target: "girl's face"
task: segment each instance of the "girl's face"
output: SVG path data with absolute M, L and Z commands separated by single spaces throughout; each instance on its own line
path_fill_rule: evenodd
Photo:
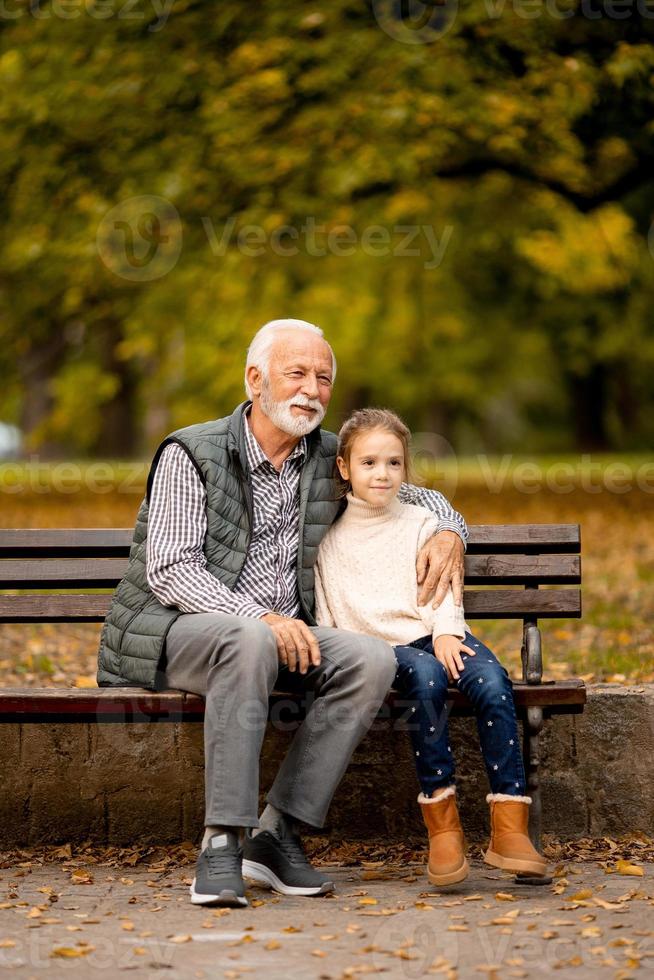
M 404 451 L 402 441 L 395 434 L 383 429 L 375 429 L 361 434 L 353 439 L 348 463 L 341 457 L 337 457 L 337 465 L 342 478 L 350 481 L 353 495 L 374 506 L 383 506 L 389 503 L 396 495 L 404 478 L 405 468 Z

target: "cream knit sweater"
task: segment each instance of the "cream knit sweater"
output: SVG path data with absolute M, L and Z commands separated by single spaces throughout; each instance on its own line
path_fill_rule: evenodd
M 348 493 L 346 510 L 332 526 L 320 545 L 316 565 L 316 619 L 319 625 L 339 627 L 383 639 L 394 645 L 405 644 L 424 636 L 454 635 L 463 639 L 467 629 L 462 606 L 455 607 L 451 587 L 438 609 L 434 610 L 430 602 L 423 606 L 417 604 L 416 555 L 422 544 L 438 530 L 439 519 L 430 511 L 420 506 L 400 503 L 395 497 L 388 506 L 375 507 Z

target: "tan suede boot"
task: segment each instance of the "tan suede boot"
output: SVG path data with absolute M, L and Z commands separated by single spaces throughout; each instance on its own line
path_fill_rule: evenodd
M 447 885 L 461 881 L 467 877 L 469 868 L 465 855 L 465 841 L 459 818 L 455 794 L 455 787 L 449 787 L 428 798 L 421 793 L 418 798 L 424 821 L 429 833 L 429 856 L 427 872 L 431 883 L 437 885 Z
M 546 875 L 546 862 L 543 856 L 534 848 L 528 835 L 528 822 L 530 797 L 515 797 L 504 794 L 488 794 L 486 798 L 490 805 L 491 839 L 483 860 L 488 864 L 501 869 L 514 872 L 524 872 L 539 876 Z

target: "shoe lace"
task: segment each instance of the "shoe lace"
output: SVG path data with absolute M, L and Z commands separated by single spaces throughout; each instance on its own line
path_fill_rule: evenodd
M 214 851 L 207 849 L 206 859 L 211 875 L 218 875 L 231 872 L 239 872 L 241 868 L 241 858 L 242 852 L 241 848 L 236 849 L 228 848 L 222 848 Z
M 292 864 L 310 867 L 309 863 L 299 836 L 294 834 L 289 834 L 277 839 L 278 846 L 284 855 Z

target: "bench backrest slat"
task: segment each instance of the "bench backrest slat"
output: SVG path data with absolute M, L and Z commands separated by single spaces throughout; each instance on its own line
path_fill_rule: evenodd
M 133 529 L 58 529 L 0 529 L 0 558 L 43 557 L 122 557 L 128 555 L 133 535 Z
M 132 529 L 96 528 L 82 529 L 0 529 L 0 558 L 41 556 L 58 557 L 118 557 L 127 555 L 133 534 Z M 495 551 L 512 551 L 518 553 L 546 553 L 577 554 L 580 550 L 580 529 L 578 524 L 556 524 L 499 525 L 471 525 L 469 529 L 468 554 L 474 554 Z
M 527 590 L 490 589 L 484 590 L 466 589 L 464 597 L 465 614 L 468 619 L 499 618 L 521 618 L 532 615 L 538 618 L 556 618 L 577 617 L 581 616 L 581 594 L 579 589 L 556 590 L 552 589 Z M 103 619 L 109 607 L 110 595 L 105 594 L 89 595 L 60 595 L 43 594 L 39 595 L 0 595 L 0 622 L 69 622 L 76 621 L 97 622 Z
M 51 588 L 114 588 L 125 572 L 128 558 L 30 558 L 0 560 L 0 589 Z M 470 584 L 520 584 L 578 584 L 580 580 L 580 557 L 575 555 L 511 555 L 505 554 L 467 555 L 465 561 L 466 582 Z
M 0 560 L 0 589 L 49 588 L 114 588 L 125 573 L 128 562 L 128 558 L 40 558 Z
M 580 552 L 580 526 L 576 524 L 554 525 L 550 524 L 524 525 L 473 525 L 469 527 L 468 554 L 473 554 L 491 551 L 509 551 L 529 553 L 569 553 L 576 554 Z
M 132 529 L 0 529 L 0 622 L 100 622 L 106 614 L 110 600 L 110 594 L 82 594 L 93 589 L 113 590 L 125 571 L 132 537 Z M 580 617 L 581 599 L 579 589 L 559 587 L 579 585 L 581 580 L 580 525 L 475 525 L 470 527 L 470 536 L 465 560 L 466 582 L 464 605 L 467 618 Z M 35 594 L 6 595 L 8 591 L 28 590 Z M 76 594 L 52 594 L 69 589 Z

